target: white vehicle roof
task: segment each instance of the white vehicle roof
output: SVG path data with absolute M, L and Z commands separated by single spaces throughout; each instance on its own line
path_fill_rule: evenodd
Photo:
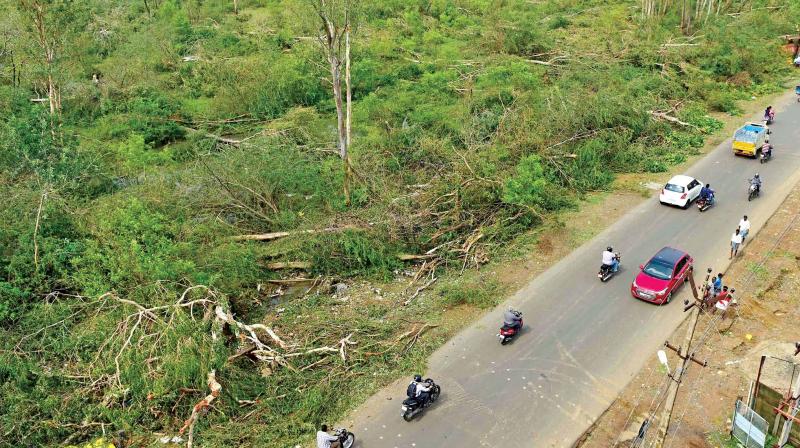
M 685 187 L 692 181 L 696 179 L 686 175 L 676 175 L 671 178 L 668 182 L 668 183 Z

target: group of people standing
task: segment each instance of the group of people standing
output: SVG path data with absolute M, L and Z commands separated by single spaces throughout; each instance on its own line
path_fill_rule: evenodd
M 719 272 L 716 276 L 712 277 L 704 287 L 705 289 L 703 301 L 704 307 L 710 309 L 713 315 L 718 310 L 722 311 L 722 319 L 725 319 L 728 310 L 731 305 L 736 305 L 736 301 L 733 295 L 735 289 L 729 289 L 728 285 L 723 285 L 723 274 Z

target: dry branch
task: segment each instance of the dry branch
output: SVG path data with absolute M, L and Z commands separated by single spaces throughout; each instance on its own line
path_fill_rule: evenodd
M 311 262 L 295 261 L 291 261 L 289 262 L 273 262 L 267 264 L 267 268 L 272 270 L 291 269 L 307 269 L 311 268 L 312 264 Z
M 199 133 L 208 138 L 210 138 L 220 143 L 221 143 L 233 146 L 239 146 L 242 142 L 242 140 L 228 138 L 206 132 L 196 129 L 185 126 L 181 126 L 182 129 L 191 134 Z
M 184 423 L 179 432 L 179 434 L 183 434 L 188 427 L 189 432 L 188 437 L 187 448 L 191 448 L 193 445 L 194 426 L 200 414 L 206 410 L 215 399 L 219 396 L 222 386 L 217 382 L 214 369 L 208 375 L 207 382 L 211 393 L 201 400 L 195 405 L 189 418 Z
M 363 228 L 352 226 L 344 226 L 342 227 L 334 227 L 315 230 L 313 229 L 309 230 L 289 231 L 260 234 L 253 234 L 239 235 L 232 237 L 234 241 L 269 241 L 290 236 L 298 235 L 322 233 L 333 232 L 339 232 L 347 230 L 364 230 Z
M 418 288 L 417 289 L 407 300 L 403 302 L 403 305 L 406 306 L 410 304 L 421 292 L 430 286 L 438 280 L 438 277 L 434 277 L 431 279 L 426 283 Z
M 683 126 L 690 127 L 698 129 L 698 127 L 690 123 L 682 121 L 675 117 L 671 116 L 664 112 L 654 111 L 649 111 L 655 118 L 660 119 Z

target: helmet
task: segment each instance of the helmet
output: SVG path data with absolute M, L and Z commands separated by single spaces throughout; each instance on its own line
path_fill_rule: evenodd
M 613 252 L 613 248 L 610 246 L 609 246 L 605 249 L 609 252 Z
M 414 376 L 414 381 L 417 382 L 421 382 L 422 380 L 422 379 L 421 375 L 417 374 L 415 375 Z
M 754 176 L 754 178 L 759 178 L 759 174 L 757 172 Z

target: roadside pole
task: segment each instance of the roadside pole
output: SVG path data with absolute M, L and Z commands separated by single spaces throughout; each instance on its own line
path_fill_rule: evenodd
M 660 418 L 657 438 L 654 446 L 658 448 L 662 447 L 667 435 L 672 412 L 682 377 L 690 361 L 695 362 L 705 367 L 707 363 L 700 361 L 694 357 L 694 353 L 690 353 L 691 344 L 701 310 L 702 299 L 698 295 L 697 288 L 696 288 L 692 269 L 689 274 L 689 278 L 694 298 L 694 303 L 690 304 L 686 303 L 684 311 L 692 310 L 692 314 L 683 345 L 676 347 L 672 346 L 669 342 L 665 342 L 666 347 L 676 352 L 682 361 L 671 376 L 672 380 L 667 391 L 666 399 L 664 409 Z M 708 284 L 708 276 L 713 271 L 709 268 L 707 277 L 704 286 Z
M 788 441 L 793 422 L 798 421 L 797 415 L 800 410 L 800 390 L 800 375 L 798 375 L 792 388 L 788 402 L 793 404 L 790 408 L 790 413 L 784 414 L 780 412 L 775 412 L 782 415 L 785 419 L 781 434 L 777 446 L 781 447 L 785 445 Z

